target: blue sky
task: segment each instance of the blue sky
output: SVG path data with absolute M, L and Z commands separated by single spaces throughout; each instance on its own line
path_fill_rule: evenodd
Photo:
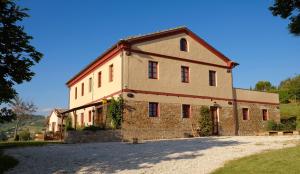
M 288 22 L 277 17 L 273 17 L 268 9 L 274 0 L 264 0 L 242 1 L 234 0 L 224 1 L 218 0 L 196 1 L 168 0 L 170 1 L 154 0 L 143 1 L 139 0 L 122 1 L 112 0 L 108 1 L 88 0 L 84 1 L 80 0 L 65 1 L 59 0 L 44 1 L 32 0 L 18 1 L 21 6 L 29 8 L 31 17 L 24 21 L 25 30 L 34 37 L 32 44 L 45 55 L 43 60 L 31 69 L 37 74 L 30 82 L 15 86 L 23 100 L 33 101 L 39 108 L 38 114 L 46 114 L 54 107 L 64 108 L 68 106 L 68 89 L 64 83 L 118 40 L 127 36 L 146 33 L 185 25 L 228 57 L 241 64 L 234 71 L 234 87 L 248 88 L 260 80 L 268 80 L 277 86 L 281 80 L 299 73 L 300 69 L 300 37 L 296 37 L 288 33 L 287 26 Z

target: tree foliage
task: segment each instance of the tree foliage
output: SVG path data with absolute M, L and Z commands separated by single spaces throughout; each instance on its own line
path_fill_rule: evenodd
M 288 26 L 290 33 L 291 33 L 297 36 L 300 36 L 300 0 L 275 0 L 274 4 L 268 9 L 272 12 L 273 16 L 279 16 L 284 19 L 285 19 L 289 18 L 290 22 Z
M 200 136 L 207 136 L 212 135 L 213 128 L 213 124 L 212 119 L 210 114 L 210 110 L 209 107 L 205 106 L 202 106 L 200 109 L 199 126 L 199 130 Z
M 23 120 L 28 119 L 31 117 L 32 113 L 34 113 L 37 109 L 37 107 L 31 102 L 26 102 L 21 99 L 21 98 L 16 95 L 13 100 L 9 104 L 12 110 L 16 115 L 16 123 L 14 137 L 16 140 L 18 133 L 19 125 Z
M 292 77 L 282 81 L 279 86 L 279 91 L 282 91 L 278 94 L 281 94 L 281 98 L 288 102 L 295 101 L 293 102 L 300 101 L 300 75 L 296 75 L 298 76 Z
M 0 113 L 0 123 L 8 122 L 14 119 L 16 119 L 16 115 L 13 111 L 13 110 L 5 108 L 1 108 Z
M 120 128 L 122 120 L 123 110 L 124 101 L 122 97 L 118 97 L 118 98 L 116 101 L 113 97 L 111 100 L 108 108 L 108 115 L 111 119 L 111 122 L 112 128 Z
M 19 24 L 25 18 L 30 16 L 26 13 L 29 9 L 19 7 L 14 1 L 10 0 L 0 0 L 0 65 L 0 104 L 9 102 L 17 93 L 13 87 L 16 84 L 20 84 L 26 81 L 30 81 L 34 74 L 30 69 L 33 65 L 39 62 L 43 55 L 34 48 L 29 42 L 34 38 L 28 35 L 24 30 L 24 27 Z
M 269 81 L 258 81 L 255 86 L 255 90 L 260 91 L 270 91 L 276 89 L 276 87 L 272 85 Z

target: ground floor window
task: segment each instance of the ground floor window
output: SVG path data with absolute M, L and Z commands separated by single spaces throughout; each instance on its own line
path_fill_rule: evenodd
M 84 113 L 81 113 L 81 126 L 84 126 Z
M 249 116 L 249 109 L 247 108 L 243 108 L 242 111 L 243 116 L 243 120 L 249 120 L 250 119 Z
M 262 109 L 262 112 L 263 120 L 266 121 L 268 120 L 268 110 L 266 109 Z
M 154 102 L 149 102 L 149 117 L 158 117 L 158 111 L 159 113 L 158 109 L 159 111 L 158 107 L 158 103 Z
M 92 112 L 93 111 L 89 111 L 89 117 L 88 118 L 89 122 L 91 122 Z
M 190 105 L 186 104 L 183 104 L 182 107 L 182 117 L 185 118 L 189 118 L 190 116 L 191 110 L 190 112 L 191 108 Z

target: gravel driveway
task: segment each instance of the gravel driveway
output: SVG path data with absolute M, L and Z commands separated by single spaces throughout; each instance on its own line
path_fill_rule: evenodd
M 218 137 L 200 138 L 171 140 L 149 141 L 139 144 L 130 144 L 114 142 L 110 143 L 71 144 L 55 145 L 50 145 L 39 147 L 32 147 L 12 149 L 5 150 L 5 153 L 16 157 L 20 162 L 18 166 L 8 172 L 17 174 L 36 173 L 38 174 L 43 173 L 120 173 L 124 174 L 139 173 L 183 174 L 188 173 L 209 173 L 215 169 L 222 166 L 225 161 L 259 152 L 266 150 L 275 149 L 293 146 L 300 141 L 300 136 L 272 136 L 268 137 L 258 136 L 236 136 L 234 137 Z

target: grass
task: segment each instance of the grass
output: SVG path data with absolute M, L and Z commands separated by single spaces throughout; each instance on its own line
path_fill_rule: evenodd
M 246 174 L 271 174 L 275 173 L 290 174 L 300 173 L 300 145 L 295 147 L 278 150 L 271 151 L 253 155 L 239 159 L 231 161 L 225 164 L 225 166 L 213 172 L 213 174 L 241 174 L 239 173 Z
M 55 141 L 19 141 L 13 142 L 13 141 L 11 142 L 0 142 L 0 174 L 4 173 L 4 171 L 6 171 L 14 167 L 18 164 L 18 160 L 10 156 L 6 155 L 3 154 L 3 150 L 9 148 L 23 147 L 36 146 L 41 146 L 49 144 L 60 144 L 63 142 Z

